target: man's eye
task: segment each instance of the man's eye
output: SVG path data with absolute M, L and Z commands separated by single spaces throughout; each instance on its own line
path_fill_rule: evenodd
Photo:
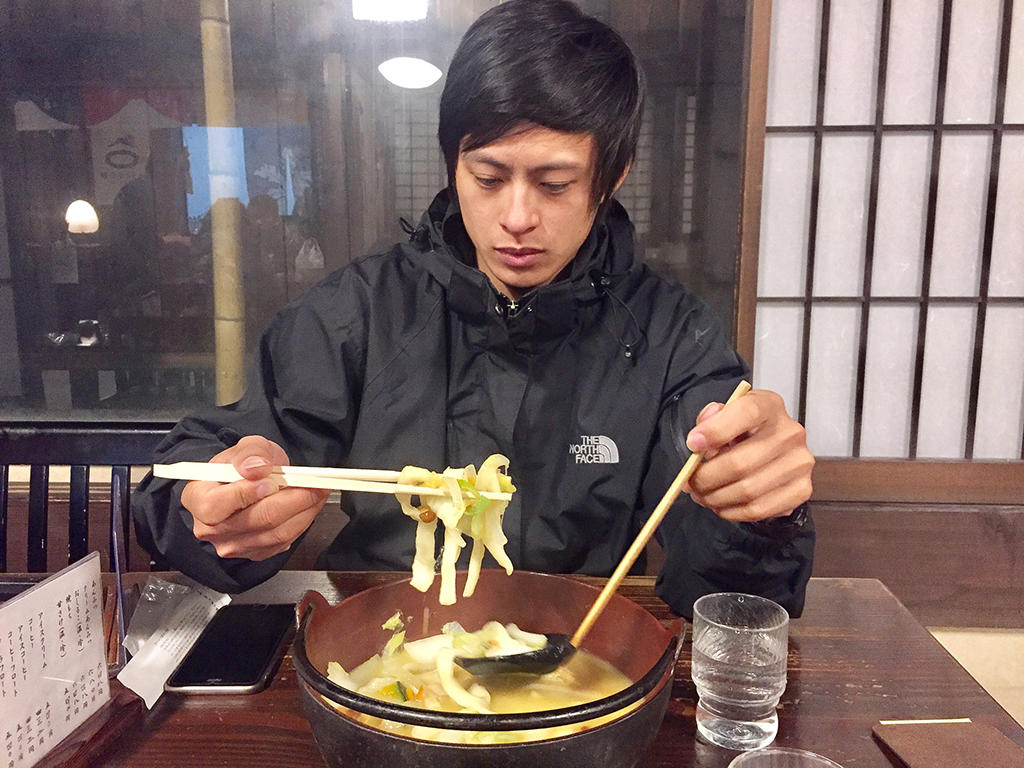
M 484 177 L 476 176 L 476 180 L 479 185 L 485 188 L 490 189 L 497 187 L 500 183 L 499 179 L 491 177 Z
M 542 185 L 547 192 L 557 194 L 566 191 L 572 182 L 544 182 Z

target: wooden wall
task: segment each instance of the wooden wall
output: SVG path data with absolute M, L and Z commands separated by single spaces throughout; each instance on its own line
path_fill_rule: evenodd
M 27 566 L 28 482 L 12 481 L 9 485 L 7 532 L 7 571 L 13 573 L 26 572 Z M 56 572 L 68 565 L 68 526 L 69 484 L 50 481 L 47 534 L 47 572 Z M 111 572 L 109 553 L 110 492 L 108 484 L 93 483 L 90 492 L 88 542 L 90 551 L 97 550 L 101 557 L 101 571 Z M 149 554 L 137 543 L 133 527 L 127 540 L 128 570 L 149 570 Z
M 1024 628 L 1024 506 L 988 504 L 899 504 L 832 502 L 812 503 L 818 537 L 813 574 L 817 576 L 872 577 L 881 579 L 921 622 L 928 626 L 956 626 Z

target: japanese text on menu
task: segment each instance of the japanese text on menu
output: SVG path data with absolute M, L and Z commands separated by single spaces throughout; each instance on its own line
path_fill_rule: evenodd
M 33 765 L 110 698 L 102 626 L 102 595 L 98 555 L 94 553 L 0 606 L 0 758 L 0 768 L 26 768 Z

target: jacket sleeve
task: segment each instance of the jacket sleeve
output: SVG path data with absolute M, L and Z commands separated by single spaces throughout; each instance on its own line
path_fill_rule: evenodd
M 358 348 L 363 314 L 354 306 L 343 312 L 335 311 L 335 286 L 322 285 L 277 316 L 260 340 L 245 394 L 239 402 L 183 418 L 157 447 L 153 462 L 205 461 L 247 435 L 259 434 L 281 445 L 293 464 L 325 466 L 340 465 L 351 443 L 363 356 Z M 238 592 L 262 582 L 283 566 L 291 551 L 261 561 L 218 557 L 212 545 L 192 536 L 192 515 L 180 505 L 184 482 L 160 479 L 148 474 L 138 486 L 132 497 L 132 513 L 139 542 L 157 559 L 208 586 L 224 592 Z M 359 305 L 350 299 L 347 305 Z
M 782 604 L 794 618 L 802 612 L 806 586 L 811 573 L 815 537 L 813 524 L 810 519 L 795 533 L 780 538 L 766 533 L 760 525 L 726 521 L 683 494 L 669 511 L 656 534 L 665 552 L 665 563 L 657 579 L 656 592 L 680 615 L 691 618 L 693 601 L 705 594 L 722 591 L 736 591 L 761 595 Z M 652 510 L 689 456 L 684 440 L 703 407 L 712 402 L 725 402 L 741 379 L 750 378 L 749 368 L 729 346 L 708 312 L 699 306 L 686 316 L 684 331 L 679 338 L 696 340 L 681 346 L 673 384 L 666 392 L 643 489 L 644 509 Z

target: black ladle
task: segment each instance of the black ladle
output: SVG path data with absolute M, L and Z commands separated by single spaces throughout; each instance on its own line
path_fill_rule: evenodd
M 656 507 L 571 638 L 564 634 L 556 633 L 545 634 L 548 643 L 540 649 L 527 652 L 487 657 L 455 657 L 455 663 L 475 676 L 487 676 L 512 673 L 544 674 L 555 670 L 574 654 L 629 571 L 702 459 L 703 453 L 692 453 Z M 752 387 L 747 381 L 741 381 L 727 401 L 726 406 L 748 392 Z

